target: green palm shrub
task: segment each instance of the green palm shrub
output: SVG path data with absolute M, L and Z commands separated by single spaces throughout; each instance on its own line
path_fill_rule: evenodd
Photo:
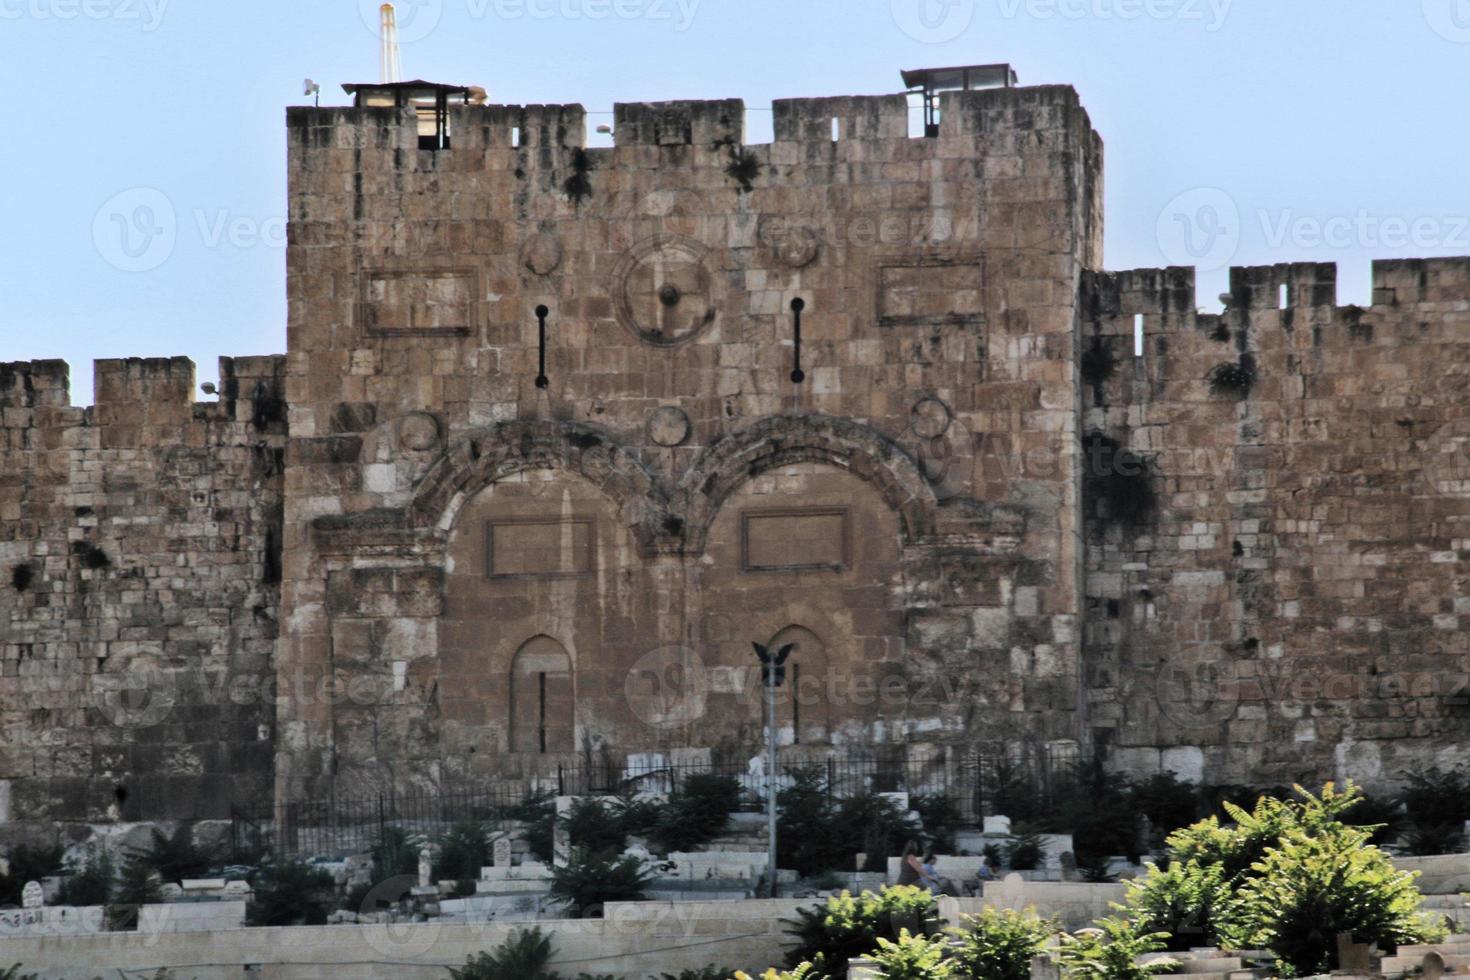
M 558 980 L 557 975 L 547 968 L 553 955 L 552 940 L 538 928 L 513 932 L 510 937 L 493 951 L 479 953 L 468 958 L 463 968 L 450 968 L 449 972 L 452 980 Z
M 565 819 L 565 827 L 573 847 L 596 853 L 612 852 L 621 853 L 627 847 L 627 833 L 619 814 L 615 808 L 598 799 L 579 799 L 573 803 Z
M 553 878 L 550 893 L 553 898 L 567 903 L 576 916 L 601 917 L 603 906 L 609 903 L 644 901 L 646 889 L 656 877 L 638 857 L 632 855 L 620 857 L 611 852 L 594 852 L 579 848 L 574 850 L 567 863 L 553 869 Z
M 1178 965 L 1177 961 L 1162 957 L 1142 965 L 1138 961 L 1140 956 L 1164 950 L 1165 934 L 1145 932 L 1127 920 L 1114 917 L 1098 920 L 1097 928 L 1085 930 L 1071 936 L 1062 936 L 1058 954 L 1065 980 L 1146 980 L 1158 974 L 1172 972 Z
M 905 930 L 917 935 L 932 935 L 939 932 L 941 925 L 934 897 L 925 890 L 910 886 L 894 886 L 877 893 L 866 891 L 857 897 L 848 892 L 828 898 L 823 905 L 797 910 L 797 919 L 787 921 L 788 931 L 797 938 L 797 945 L 787 957 L 787 966 L 811 963 L 813 980 L 824 977 L 845 978 L 850 959 L 863 957 L 875 949 L 880 938 L 894 940 Z
M 433 870 L 436 880 L 473 881 L 479 879 L 483 867 L 491 864 L 493 849 L 491 840 L 484 825 L 476 821 L 465 821 L 455 825 L 435 839 L 440 851 Z
M 145 851 L 131 855 L 124 861 L 121 873 L 118 877 L 111 903 L 106 907 L 105 916 L 108 929 L 112 931 L 132 931 L 138 928 L 142 905 L 160 903 L 163 898 L 161 881 L 152 863 L 152 852 Z
M 333 899 L 334 883 L 331 874 L 304 862 L 294 861 L 264 866 L 252 879 L 252 895 L 247 908 L 246 923 L 251 926 L 323 925 Z
M 925 935 L 916 936 L 903 929 L 897 939 L 877 938 L 877 949 L 870 955 L 878 969 L 879 975 L 887 980 L 951 980 L 956 976 L 954 963 L 948 958 L 944 942 Z
M 667 973 L 661 974 L 660 980 L 728 980 L 736 971 L 710 966 L 700 969 L 686 969 L 677 974 Z
M 181 824 L 171 836 L 158 829 L 152 829 L 149 848 L 140 855 L 158 875 L 163 882 L 173 882 L 204 877 L 211 870 L 212 864 L 210 857 L 194 845 L 191 827 L 187 824 Z
M 1436 941 L 1446 933 L 1421 913 L 1423 898 L 1414 883 L 1418 874 L 1396 870 L 1385 853 L 1369 844 L 1370 832 L 1341 825 L 1315 834 L 1293 829 L 1267 851 L 1226 911 L 1220 930 L 1222 938 L 1236 948 L 1266 948 L 1301 974 L 1324 973 L 1337 968 L 1337 935 L 1350 934 L 1360 941 L 1376 943 L 1385 948 Z
M 1033 910 L 1021 911 L 986 908 L 979 915 L 964 918 L 960 927 L 950 930 L 957 943 L 952 950 L 955 980 L 1029 980 L 1031 959 L 1042 953 L 1049 939 L 1059 929 L 1054 922 L 1041 919 Z

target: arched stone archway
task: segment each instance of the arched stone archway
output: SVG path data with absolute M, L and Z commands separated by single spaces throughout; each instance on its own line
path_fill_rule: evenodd
M 710 446 L 681 481 L 689 550 L 699 554 L 705 550 L 709 528 L 726 499 L 750 478 L 781 466 L 805 462 L 823 463 L 848 471 L 868 482 L 900 517 L 905 539 L 912 543 L 933 533 L 937 499 L 918 466 L 896 443 L 871 428 L 851 421 L 820 415 L 769 417 Z
M 529 640 L 518 649 L 512 660 L 507 717 L 510 723 L 510 747 L 513 752 L 536 754 L 569 753 L 575 750 L 575 688 L 572 659 L 563 645 L 549 636 L 541 635 Z
M 527 470 L 556 469 L 582 477 L 614 501 L 641 550 L 648 552 L 669 550 L 669 501 L 661 485 L 640 461 L 603 430 L 586 424 L 545 420 L 526 420 L 507 423 L 469 435 L 457 442 L 427 473 L 408 509 L 410 520 L 418 526 L 433 526 L 443 533 L 454 525 L 465 502 L 490 485 Z

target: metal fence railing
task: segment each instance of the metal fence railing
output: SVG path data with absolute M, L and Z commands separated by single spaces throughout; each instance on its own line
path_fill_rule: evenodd
M 620 766 L 557 767 L 538 776 L 511 778 L 478 786 L 359 794 L 334 794 L 285 802 L 276 807 L 234 811 L 232 837 L 238 854 L 269 850 L 282 857 L 336 857 L 367 852 L 408 836 L 432 837 L 469 820 L 496 831 L 544 816 L 556 796 L 581 797 L 679 793 L 692 778 L 714 776 L 732 779 L 740 788 L 740 810 L 757 811 L 763 808 L 768 780 L 760 763 L 672 763 L 641 755 Z M 1065 792 L 1079 765 L 1074 747 L 1051 745 L 1001 757 L 953 754 L 926 759 L 782 753 L 777 781 L 778 792 L 803 780 L 837 800 L 872 793 L 906 793 L 911 797 L 944 797 L 963 824 L 979 825 L 985 816 L 997 813 L 1044 812 L 1058 794 Z

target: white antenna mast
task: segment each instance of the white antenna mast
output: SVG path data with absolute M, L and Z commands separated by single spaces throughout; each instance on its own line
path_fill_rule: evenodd
M 398 34 L 395 7 L 390 3 L 385 3 L 380 7 L 381 19 L 381 50 L 380 61 L 381 79 L 384 84 L 402 82 Z

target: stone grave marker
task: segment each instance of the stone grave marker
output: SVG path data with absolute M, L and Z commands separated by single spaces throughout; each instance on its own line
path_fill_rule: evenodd
M 44 892 L 40 883 L 36 881 L 30 881 L 25 884 L 22 894 L 22 904 L 24 909 L 37 909 L 44 907 Z

